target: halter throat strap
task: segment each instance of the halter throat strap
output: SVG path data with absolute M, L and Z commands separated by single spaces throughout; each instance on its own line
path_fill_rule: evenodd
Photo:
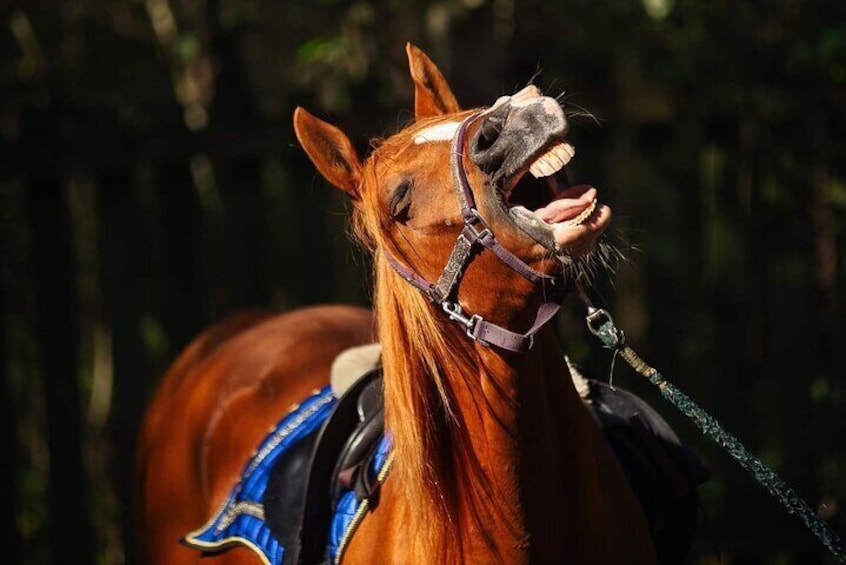
M 538 272 L 500 244 L 477 209 L 475 199 L 463 163 L 466 134 L 470 124 L 484 112 L 478 112 L 465 119 L 458 128 L 451 142 L 450 163 L 454 185 L 458 198 L 464 226 L 457 238 L 449 258 L 437 282 L 432 283 L 401 263 L 388 252 L 384 251 L 385 257 L 391 267 L 406 281 L 417 288 L 432 302 L 438 304 L 451 320 L 463 326 L 468 337 L 488 347 L 495 346 L 512 352 L 525 352 L 533 346 L 534 336 L 559 310 L 565 294 L 563 276 L 554 277 Z M 544 302 L 539 306 L 531 328 L 526 333 L 517 333 L 486 320 L 479 315 L 466 314 L 457 300 L 458 286 L 468 265 L 476 254 L 483 249 L 489 250 L 510 268 L 532 283 L 544 287 Z

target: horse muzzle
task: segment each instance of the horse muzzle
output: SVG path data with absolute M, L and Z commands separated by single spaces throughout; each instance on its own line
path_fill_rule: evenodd
M 581 247 L 583 238 L 598 235 L 610 221 L 610 209 L 598 204 L 596 189 L 586 186 L 570 187 L 565 167 L 575 155 L 575 148 L 564 140 L 569 128 L 564 110 L 555 99 L 543 96 L 537 87 L 529 86 L 512 96 L 501 98 L 479 118 L 480 122 L 469 144 L 470 160 L 487 175 L 489 183 L 495 192 L 494 204 L 523 231 L 548 250 L 560 254 Z

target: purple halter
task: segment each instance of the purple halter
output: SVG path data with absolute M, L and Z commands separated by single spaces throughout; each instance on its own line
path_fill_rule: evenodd
M 483 112 L 478 112 L 464 119 L 452 140 L 450 162 L 454 185 L 458 196 L 464 227 L 458 236 L 446 266 L 436 283 L 432 283 L 402 264 L 386 250 L 385 257 L 392 268 L 405 280 L 420 290 L 431 302 L 439 304 L 450 319 L 464 326 L 468 337 L 488 347 L 494 346 L 514 352 L 523 352 L 532 348 L 534 335 L 559 311 L 565 294 L 564 275 L 553 277 L 536 271 L 500 244 L 479 212 L 463 164 L 464 143 L 468 126 Z M 470 315 L 464 312 L 457 299 L 457 289 L 463 274 L 479 247 L 489 250 L 513 270 L 532 283 L 544 285 L 544 301 L 539 307 L 532 326 L 525 334 L 516 333 L 488 321 L 478 315 Z

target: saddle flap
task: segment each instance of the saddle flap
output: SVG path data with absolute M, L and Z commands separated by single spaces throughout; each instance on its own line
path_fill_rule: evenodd
M 351 461 L 362 452 L 367 453 L 366 440 L 374 436 L 373 423 L 377 421 L 379 433 L 373 441 L 377 441 L 382 429 L 381 392 L 382 388 L 381 367 L 370 371 L 352 384 L 338 402 L 321 431 L 310 463 L 302 519 L 297 526 L 299 532 L 297 550 L 290 552 L 291 563 L 316 563 L 324 560 L 327 544 L 327 537 L 334 509 L 333 503 L 338 471 L 349 467 L 344 465 L 343 460 Z
M 384 430 L 384 416 L 381 378 L 371 378 L 360 394 L 357 403 L 357 410 L 359 418 L 359 423 L 346 442 L 339 455 L 332 474 L 333 480 L 330 493 L 333 508 L 336 504 L 340 491 L 351 488 L 356 481 L 359 471 L 367 457 L 383 434 Z

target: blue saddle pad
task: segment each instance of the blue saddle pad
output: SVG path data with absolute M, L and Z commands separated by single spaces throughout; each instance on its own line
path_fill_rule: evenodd
M 314 393 L 293 409 L 271 430 L 256 450 L 226 500 L 214 516 L 201 527 L 187 534 L 182 540 L 185 545 L 206 553 L 218 552 L 237 545 L 246 546 L 255 552 L 266 565 L 282 565 L 286 549 L 274 536 L 272 529 L 266 520 L 264 503 L 273 468 L 283 455 L 324 424 L 338 401 L 327 387 Z M 368 500 L 360 498 L 353 489 L 346 489 L 339 494 L 327 537 L 327 554 L 333 562 L 340 558 L 352 534 L 364 516 L 370 509 Z M 366 471 L 381 483 L 388 473 L 391 443 L 387 436 L 382 436 Z
M 186 535 L 183 541 L 186 545 L 205 552 L 217 552 L 234 545 L 244 545 L 256 552 L 266 565 L 276 565 L 281 564 L 286 550 L 274 537 L 269 526 L 266 522 L 263 501 L 272 469 L 281 456 L 294 445 L 322 425 L 328 417 L 337 401 L 328 386 L 315 392 L 292 410 L 277 424 L 261 443 L 245 468 L 238 482 L 233 488 L 224 504 L 206 524 Z

